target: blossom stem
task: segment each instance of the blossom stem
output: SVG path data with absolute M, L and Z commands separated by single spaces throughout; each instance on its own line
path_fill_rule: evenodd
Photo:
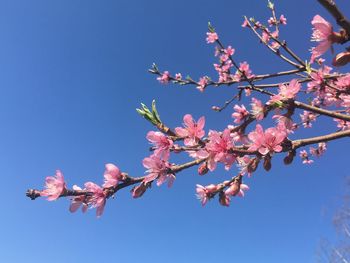
M 247 20 L 249 27 L 253 32 L 259 39 L 262 43 L 264 43 L 267 48 L 283 60 L 295 67 L 299 69 L 303 68 L 302 69 L 304 70 L 304 66 L 301 65 L 294 62 L 283 55 L 276 49 L 272 48 L 271 46 L 264 42 L 264 41 L 260 35 L 254 27 L 255 26 L 252 26 L 247 17 L 244 18 Z

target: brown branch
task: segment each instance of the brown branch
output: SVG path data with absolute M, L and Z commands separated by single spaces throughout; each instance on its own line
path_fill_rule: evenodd
M 342 131 L 333 133 L 326 135 L 314 137 L 306 139 L 304 139 L 296 140 L 292 141 L 293 149 L 299 148 L 307 145 L 319 143 L 333 140 L 345 137 L 349 137 L 350 135 L 350 130 L 344 130 L 346 131 Z
M 244 18 L 247 20 L 248 26 L 259 39 L 266 47 L 276 55 L 282 59 L 283 60 L 295 67 L 299 69 L 300 69 L 304 70 L 305 68 L 303 65 L 304 63 L 301 65 L 294 62 L 280 53 L 279 50 L 272 48 L 271 46 L 264 42 L 262 38 L 258 32 L 254 28 L 250 23 L 247 17 Z M 284 48 L 285 50 L 285 47 Z
M 310 111 L 321 115 L 325 115 L 331 117 L 339 119 L 346 121 L 350 121 L 350 115 L 347 115 L 332 111 L 327 110 L 313 106 L 297 101 L 294 101 L 293 103 L 294 107 Z
M 125 178 L 123 182 L 119 184 L 114 187 L 107 188 L 103 188 L 107 198 L 111 197 L 119 190 L 138 183 L 142 182 L 146 176 L 136 177 L 131 177 L 126 173 L 122 173 L 123 177 Z M 205 159 L 197 159 L 193 161 L 188 162 L 181 165 L 175 165 L 171 167 L 168 171 L 169 174 L 175 174 L 183 170 L 199 164 L 207 160 Z M 85 196 L 89 196 L 93 194 L 93 193 L 83 190 L 65 189 L 59 197 L 64 197 Z M 27 189 L 26 196 L 33 200 L 41 196 L 41 191 L 36 189 Z

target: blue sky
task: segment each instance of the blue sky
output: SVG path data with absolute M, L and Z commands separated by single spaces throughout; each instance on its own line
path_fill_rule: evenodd
M 134 111 L 141 101 L 148 104 L 155 98 L 162 118 L 170 127 L 180 126 L 184 114 L 191 113 L 196 119 L 205 114 L 208 128 L 221 129 L 231 122 L 231 108 L 220 114 L 210 111 L 211 105 L 220 105 L 234 93 L 233 87 L 210 89 L 202 95 L 193 87 L 163 86 L 147 70 L 154 61 L 163 69 L 190 75 L 196 79 L 205 74 L 215 77 L 213 47 L 204 43 L 208 20 L 212 22 L 224 42 L 235 47 L 238 61 L 248 60 L 255 74 L 290 69 L 261 46 L 250 32 L 240 27 L 244 14 L 265 21 L 270 15 L 263 0 L 236 1 L 162 1 L 158 0 L 140 1 L 75 1 L 28 1 L 0 1 L 0 112 L 1 128 L 0 166 L 2 181 L 3 208 L 1 217 L 0 262 L 124 262 L 219 262 L 225 260 L 232 262 L 313 262 L 321 237 L 334 237 L 330 219 L 333 208 L 337 206 L 345 177 L 350 175 L 347 149 L 348 139 L 330 143 L 326 155 L 311 166 L 302 165 L 298 158 L 290 167 L 284 166 L 280 157 L 273 161 L 273 168 L 268 174 L 260 168 L 254 176 L 246 181 L 252 187 L 244 199 L 234 199 L 230 208 L 221 207 L 215 199 L 203 208 L 195 197 L 195 184 L 218 183 L 232 175 L 221 168 L 203 177 L 196 176 L 196 168 L 180 173 L 172 189 L 153 187 L 142 199 L 134 200 L 126 189 L 108 202 L 103 217 L 97 220 L 94 212 L 69 214 L 69 200 L 61 200 L 50 203 L 41 198 L 33 202 L 24 196 L 27 188 L 42 188 L 45 178 L 61 168 L 69 186 L 90 181 L 101 183 L 105 163 L 112 162 L 132 175 L 144 175 L 141 160 L 149 154 L 145 134 L 153 128 Z M 288 43 L 303 59 L 309 59 L 311 20 L 317 12 L 331 21 L 330 16 L 314 1 L 276 1 L 277 11 L 287 16 L 288 24 L 281 33 Z M 314 127 L 320 135 L 331 131 L 330 122 L 324 121 Z M 349 10 L 350 4 L 343 0 L 338 3 L 345 10 Z

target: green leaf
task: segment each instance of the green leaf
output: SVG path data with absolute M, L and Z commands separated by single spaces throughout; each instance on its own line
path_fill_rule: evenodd
M 154 117 L 154 118 L 157 122 L 161 123 L 160 117 L 158 113 L 156 107 L 156 103 L 154 99 L 152 102 L 152 113 Z
M 270 1 L 268 1 L 268 8 L 272 10 L 273 8 L 274 10 L 274 4 Z
M 210 24 L 212 23 L 208 22 L 208 28 L 209 32 L 214 33 L 215 33 L 215 28 Z

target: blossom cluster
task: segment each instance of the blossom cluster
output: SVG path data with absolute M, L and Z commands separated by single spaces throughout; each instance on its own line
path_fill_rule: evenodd
M 237 87 L 237 93 L 233 99 L 226 101 L 224 107 L 212 106 L 213 111 L 222 111 L 236 99 L 241 101 L 233 106 L 229 123 L 222 130 L 212 129 L 205 130 L 206 118 L 203 116 L 195 120 L 191 114 L 183 115 L 183 125 L 170 129 L 161 121 L 154 102 L 150 111 L 143 103 L 142 108 L 137 110 L 142 116 L 159 130 L 147 132 L 146 138 L 151 145 L 150 154 L 141 161 L 146 171 L 144 176 L 135 178 L 121 172 L 118 167 L 110 163 L 105 165 L 104 182 L 100 185 L 90 182 L 84 183 L 84 187 L 73 185 L 72 189 L 68 189 L 61 170 L 56 171 L 56 175 L 47 177 L 45 189 L 41 191 L 32 190 L 27 194 L 33 199 L 39 196 L 45 196 L 50 202 L 61 197 L 71 198 L 70 212 L 75 212 L 81 207 L 84 213 L 89 208 L 96 208 L 97 217 L 102 215 L 108 198 L 124 187 L 133 186 L 131 193 L 133 198 L 140 198 L 154 183 L 158 186 L 166 183 L 170 188 L 175 181 L 177 173 L 198 164 L 198 174 L 202 176 L 209 172 L 215 172 L 220 165 L 233 177 L 220 183 L 206 185 L 196 184 L 195 193 L 203 206 L 217 196 L 220 205 L 229 206 L 233 197 L 243 197 L 249 188 L 244 181 L 256 172 L 260 163 L 267 172 L 271 169 L 273 156 L 285 153 L 284 164 L 291 164 L 300 147 L 299 156 L 303 164 L 310 164 L 315 161 L 310 158 L 323 156 L 327 148 L 325 142 L 350 136 L 350 73 L 343 74 L 324 64 L 323 54 L 335 44 L 343 43 L 348 36 L 342 31 L 335 32 L 331 24 L 319 15 L 314 16 L 311 22 L 313 29 L 311 40 L 318 44 L 311 48 L 310 62 L 305 62 L 296 55 L 280 37 L 280 26 L 287 25 L 287 19 L 283 14 L 276 16 L 273 4 L 269 3 L 269 7 L 272 11 L 272 15 L 267 21 L 267 25 L 253 19 L 245 18 L 242 26 L 251 30 L 258 38 L 261 43 L 266 46 L 283 61 L 294 67 L 292 70 L 269 74 L 253 74 L 248 61 L 237 62 L 235 56 L 236 49 L 229 45 L 225 46 L 211 25 L 206 35 L 206 43 L 215 45 L 215 56 L 218 62 L 213 64 L 217 76 L 217 80 L 206 75 L 200 76 L 197 82 L 190 77 L 184 79 L 181 73 L 172 74 L 168 71 L 162 71 L 154 64 L 150 72 L 157 75 L 157 80 L 163 84 L 193 85 L 203 93 L 207 87 L 237 84 L 243 85 Z M 333 133 L 327 135 L 296 140 L 292 140 L 301 128 L 314 128 L 320 116 L 334 119 Z M 338 54 L 331 63 L 336 67 L 344 65 L 350 60 L 350 52 L 346 51 Z M 170 162 L 172 154 L 186 153 L 192 160 L 181 165 Z M 261 84 L 256 82 L 271 78 L 294 75 L 289 81 Z M 246 104 L 242 103 L 242 91 L 250 101 Z M 272 114 L 271 121 L 266 117 Z M 234 166 L 239 171 L 233 172 Z

